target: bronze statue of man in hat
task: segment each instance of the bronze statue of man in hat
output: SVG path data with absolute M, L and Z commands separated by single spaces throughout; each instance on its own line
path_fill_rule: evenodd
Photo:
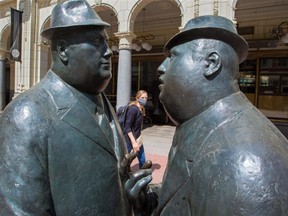
M 258 110 L 254 107 L 239 89 L 237 79 L 239 75 L 239 64 L 245 59 L 248 49 L 246 41 L 237 33 L 233 23 L 224 17 L 207 15 L 196 17 L 188 22 L 183 31 L 177 34 L 169 40 L 165 47 L 165 51 L 168 56 L 158 69 L 160 73 L 160 99 L 167 113 L 176 125 L 176 130 L 170 151 L 167 166 L 159 195 L 157 207 L 153 215 L 218 216 L 245 215 L 265 216 L 287 215 L 288 209 L 288 141 L 270 121 Z M 130 180 L 127 189 L 130 199 L 137 199 L 133 185 L 146 178 L 140 178 L 138 173 L 138 177 Z M 142 177 L 150 175 L 142 173 Z
M 109 24 L 101 20 L 89 4 L 84 0 L 69 0 L 54 7 L 51 17 L 51 27 L 42 32 L 42 36 L 51 40 L 52 63 L 51 68 L 40 82 L 11 102 L 4 111 L 0 121 L 0 216 L 25 216 L 62 216 L 123 215 L 130 215 L 131 208 L 123 188 L 125 181 L 129 178 L 128 173 L 129 159 L 120 127 L 116 120 L 114 111 L 103 92 L 111 77 L 110 58 L 112 53 L 106 42 L 107 38 L 105 29 Z

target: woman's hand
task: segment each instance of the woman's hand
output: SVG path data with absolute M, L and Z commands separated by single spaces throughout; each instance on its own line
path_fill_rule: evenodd
M 140 150 L 139 146 L 138 145 L 138 144 L 134 138 L 134 141 L 132 141 L 133 150 L 136 152 L 139 152 Z
M 135 138 L 136 137 L 134 137 L 132 132 L 130 132 L 129 131 L 128 136 L 131 142 L 133 149 L 135 152 L 139 152 L 140 150 L 139 146 Z

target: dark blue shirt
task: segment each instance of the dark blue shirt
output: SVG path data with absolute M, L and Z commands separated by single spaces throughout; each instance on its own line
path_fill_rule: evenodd
M 143 119 L 142 113 L 136 105 L 131 105 L 128 110 L 127 113 L 125 125 L 126 132 L 125 135 L 126 142 L 131 143 L 129 136 L 128 138 L 128 133 L 131 132 L 136 140 L 141 134 Z

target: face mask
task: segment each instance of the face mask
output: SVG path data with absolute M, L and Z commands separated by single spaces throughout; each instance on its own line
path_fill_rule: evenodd
M 141 106 L 145 106 L 147 102 L 147 100 L 143 98 L 139 98 L 139 100 L 138 101 Z

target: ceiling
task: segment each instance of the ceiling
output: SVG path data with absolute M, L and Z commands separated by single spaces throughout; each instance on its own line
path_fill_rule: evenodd
M 238 31 L 252 46 L 254 41 L 262 41 L 263 43 L 256 46 L 268 46 L 267 43 L 273 41 L 280 41 L 274 33 L 282 22 L 281 28 L 283 33 L 284 34 L 288 33 L 288 0 L 238 0 L 235 11 L 235 19 L 237 22 Z M 139 38 L 137 39 L 144 39 L 140 36 L 151 35 L 155 37 L 146 37 L 148 43 L 149 43 L 154 47 L 162 47 L 168 40 L 172 36 L 178 32 L 181 25 L 181 12 L 174 0 L 164 0 L 166 1 L 155 0 L 144 7 L 136 17 L 134 25 L 134 32 Z M 111 24 L 111 28 L 107 30 L 110 38 L 117 41 L 117 39 L 114 35 L 118 30 L 117 19 L 113 11 L 107 12 L 110 9 L 98 7 L 100 8 L 96 8 L 97 12 L 102 19 Z
M 253 44 L 257 48 L 266 47 L 270 47 L 284 45 L 285 47 L 285 44 L 281 42 L 281 38 L 288 32 L 288 0 L 263 0 L 259 1 L 255 0 L 239 0 L 236 6 L 235 14 L 236 22 L 237 20 L 238 33 L 242 35 L 249 43 L 250 48 L 253 48 Z
M 248 22 L 246 21 L 252 22 L 263 21 L 268 22 L 272 20 L 273 21 L 279 19 L 287 19 L 288 17 L 288 1 L 286 0 L 260 0 L 262 1 L 256 0 L 238 0 L 238 2 L 236 6 L 236 12 L 235 16 L 236 16 L 238 22 Z

